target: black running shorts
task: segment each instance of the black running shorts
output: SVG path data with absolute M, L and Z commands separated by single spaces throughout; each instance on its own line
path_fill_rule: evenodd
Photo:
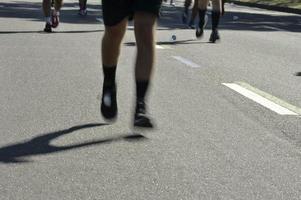
M 122 21 L 125 17 L 133 17 L 133 14 L 138 11 L 146 12 L 155 14 L 155 15 L 159 16 L 160 7 L 161 7 L 162 0 L 102 0 L 103 19 L 106 26 L 113 26 L 117 24 Z

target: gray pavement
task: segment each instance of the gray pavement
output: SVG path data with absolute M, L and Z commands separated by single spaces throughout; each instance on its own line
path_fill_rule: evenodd
M 181 24 L 180 18 L 183 2 L 178 0 L 175 7 L 164 5 L 161 19 L 158 24 L 157 39 L 158 43 L 156 67 L 148 104 L 157 126 L 155 130 L 143 132 L 132 129 L 134 94 L 133 67 L 135 55 L 134 36 L 131 25 L 125 37 L 117 75 L 119 115 L 116 124 L 106 124 L 99 111 L 102 78 L 100 48 L 104 28 L 101 22 L 101 6 L 99 1 L 89 1 L 89 16 L 82 18 L 77 15 L 77 2 L 67 0 L 61 15 L 61 24 L 54 34 L 46 34 L 42 32 L 44 25 L 39 1 L 31 0 L 26 2 L 5 0 L 0 2 L 0 191 L 0 200 L 81 199 L 158 199 L 162 200 L 231 199 L 301 199 L 301 128 L 300 115 L 280 115 L 232 90 L 222 84 L 243 82 L 295 106 L 295 113 L 301 106 L 301 77 L 294 74 L 301 72 L 301 16 L 227 4 L 227 12 L 221 22 L 221 43 L 209 44 L 210 24 L 206 28 L 204 37 L 200 40 L 195 40 L 194 31 Z M 177 35 L 177 41 L 170 42 L 171 35 Z

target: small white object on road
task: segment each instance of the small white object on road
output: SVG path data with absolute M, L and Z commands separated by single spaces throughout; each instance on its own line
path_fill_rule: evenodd
M 177 38 L 175 34 L 173 34 L 170 39 L 172 42 L 175 42 Z

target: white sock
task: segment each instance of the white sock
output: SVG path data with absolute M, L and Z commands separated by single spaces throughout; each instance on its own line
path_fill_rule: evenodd
M 45 17 L 46 23 L 51 24 L 51 17 Z

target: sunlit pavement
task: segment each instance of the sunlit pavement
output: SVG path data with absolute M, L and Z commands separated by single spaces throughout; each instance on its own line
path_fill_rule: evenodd
M 156 123 L 156 129 L 149 131 L 134 130 L 132 126 L 134 97 L 133 69 L 136 50 L 132 22 L 125 37 L 117 73 L 119 115 L 115 124 L 107 124 L 100 115 L 100 100 L 102 81 L 100 46 L 104 28 L 102 18 L 100 1 L 88 1 L 88 16 L 82 17 L 77 14 L 78 6 L 76 1 L 66 1 L 61 14 L 61 24 L 50 35 L 43 32 L 44 22 L 39 1 L 15 1 L 5 0 L 0 2 L 0 182 L 0 199 L 38 199 L 150 199 L 171 200 L 190 199 L 301 199 L 301 193 L 301 133 L 301 76 L 301 16 L 226 4 L 226 14 L 221 20 L 220 29 L 221 41 L 215 44 L 209 43 L 211 17 L 208 11 L 208 23 L 202 40 L 195 39 L 195 32 L 181 23 L 182 1 L 176 1 L 176 7 L 164 4 L 157 29 L 157 47 L 156 67 L 149 96 L 148 108 Z

